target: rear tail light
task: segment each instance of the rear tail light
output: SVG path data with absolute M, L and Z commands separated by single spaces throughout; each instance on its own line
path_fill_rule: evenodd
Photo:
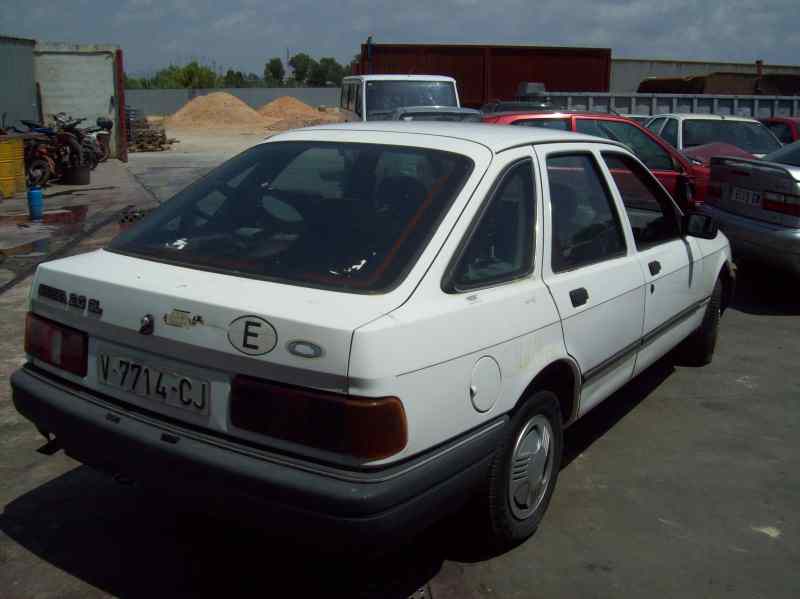
M 762 205 L 764 209 L 796 217 L 800 217 L 800 197 L 792 195 L 786 195 L 770 192 L 765 192 L 762 197 Z
M 296 443 L 369 461 L 385 458 L 400 452 L 407 444 L 407 430 L 405 414 L 401 401 L 395 397 L 367 398 L 350 396 L 279 384 L 246 376 L 236 376 L 232 384 L 230 403 L 231 424 L 241 429 Z
M 26 320 L 25 352 L 37 359 L 81 377 L 85 377 L 87 372 L 87 334 L 32 314 L 28 312 Z

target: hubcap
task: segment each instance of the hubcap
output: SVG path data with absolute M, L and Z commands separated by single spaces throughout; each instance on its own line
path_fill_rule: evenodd
M 523 520 L 531 516 L 539 506 L 543 499 L 552 473 L 553 465 L 552 442 L 552 430 L 549 420 L 541 415 L 536 415 L 527 422 L 520 432 L 515 442 L 510 471 L 508 493 L 510 507 L 513 515 L 518 519 Z

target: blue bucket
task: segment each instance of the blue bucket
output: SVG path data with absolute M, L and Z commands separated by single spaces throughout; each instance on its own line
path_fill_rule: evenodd
M 44 208 L 43 193 L 40 187 L 34 187 L 28 190 L 27 195 L 29 214 L 30 221 L 42 221 Z

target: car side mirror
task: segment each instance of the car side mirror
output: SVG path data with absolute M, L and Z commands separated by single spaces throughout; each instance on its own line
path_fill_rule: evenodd
M 717 222 L 711 217 L 701 213 L 694 212 L 683 215 L 683 232 L 685 236 L 690 236 L 705 239 L 713 239 L 717 236 L 718 228 Z

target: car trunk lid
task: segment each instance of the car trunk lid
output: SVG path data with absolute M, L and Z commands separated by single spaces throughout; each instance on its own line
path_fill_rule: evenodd
M 711 187 L 719 192 L 715 201 L 721 209 L 742 216 L 778 225 L 800 228 L 800 170 L 780 164 L 751 159 L 716 157 L 711 159 Z

